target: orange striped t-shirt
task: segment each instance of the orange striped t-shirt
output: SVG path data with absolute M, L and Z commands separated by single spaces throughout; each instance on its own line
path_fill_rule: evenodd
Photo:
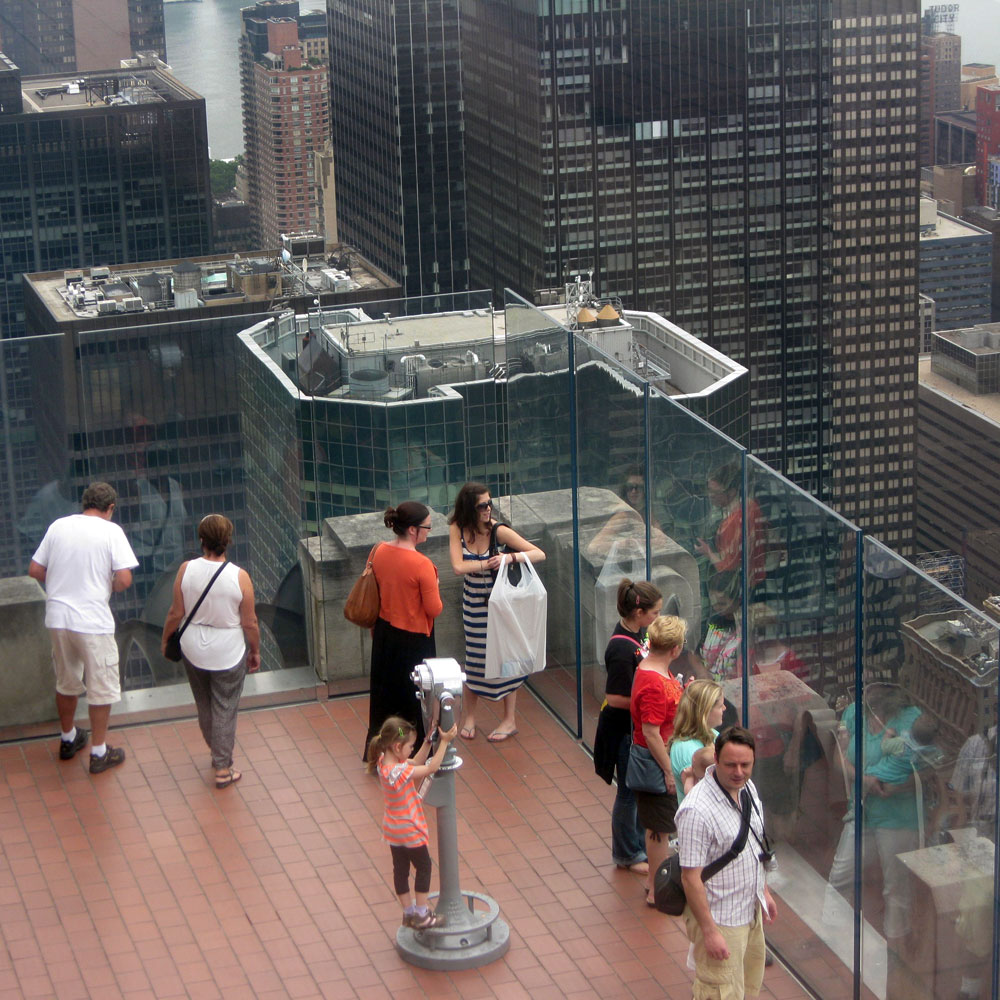
M 379 759 L 378 770 L 385 801 L 385 809 L 382 828 L 384 840 L 391 845 L 414 847 L 426 845 L 430 839 L 422 804 L 413 780 L 414 764 L 409 760 L 392 764 L 384 763 L 384 756 Z

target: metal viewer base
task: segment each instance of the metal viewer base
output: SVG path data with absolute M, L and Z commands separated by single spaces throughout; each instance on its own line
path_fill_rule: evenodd
M 508 951 L 510 940 L 509 926 L 499 916 L 499 906 L 492 898 L 480 893 L 462 891 L 461 896 L 467 903 L 467 907 L 452 901 L 452 905 L 439 906 L 436 911 L 447 917 L 447 922 L 443 927 L 422 931 L 400 926 L 396 936 L 396 950 L 408 963 L 430 970 L 459 970 L 479 967 L 501 958 Z M 476 902 L 484 905 L 485 909 L 475 909 Z

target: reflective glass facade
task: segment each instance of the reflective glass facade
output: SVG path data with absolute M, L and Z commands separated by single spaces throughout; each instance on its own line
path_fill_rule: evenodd
M 592 269 L 601 295 L 619 296 L 628 307 L 656 310 L 752 370 L 751 449 L 768 463 L 896 545 L 909 546 L 912 527 L 912 434 L 915 375 L 910 364 L 916 323 L 916 151 L 919 9 L 914 0 L 855 2 L 611 2 L 462 0 L 462 27 L 470 250 L 473 283 L 532 294 Z M 856 443 L 852 429 L 861 411 L 880 429 L 878 442 Z M 863 381 L 860 368 L 879 373 Z
M 401 284 L 408 295 L 432 295 L 469 289 L 463 158 L 462 92 L 458 0 L 400 0 L 394 4 L 371 0 L 327 0 L 330 39 L 331 131 L 336 159 L 337 209 L 340 238 L 360 249 L 364 255 Z

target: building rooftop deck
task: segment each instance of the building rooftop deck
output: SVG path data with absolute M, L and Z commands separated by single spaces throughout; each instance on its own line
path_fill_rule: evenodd
M 198 997 L 460 998 L 688 998 L 687 944 L 680 922 L 645 907 L 640 878 L 614 868 L 608 846 L 612 791 L 594 775 L 591 759 L 527 691 L 519 701 L 519 737 L 502 745 L 462 742 L 458 792 L 461 886 L 494 896 L 512 932 L 507 956 L 478 970 L 427 972 L 404 963 L 393 947 L 399 917 L 386 846 L 380 840 L 381 795 L 376 781 L 363 772 L 358 755 L 366 727 L 366 697 L 242 712 L 237 733 L 237 764 L 245 774 L 240 784 L 218 793 L 210 785 L 211 769 L 196 721 L 181 721 L 113 729 L 112 740 L 128 750 L 124 766 L 91 778 L 83 756 L 60 763 L 55 738 L 0 745 L 0 935 L 0 997 Z M 807 996 L 778 963 L 766 971 L 763 1000 L 791 1000 Z

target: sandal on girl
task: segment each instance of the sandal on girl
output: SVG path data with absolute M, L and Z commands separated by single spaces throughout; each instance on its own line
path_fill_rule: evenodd
M 445 917 L 429 910 L 424 914 L 417 913 L 412 916 L 410 926 L 416 930 L 425 930 L 445 925 Z
M 223 789 L 239 781 L 242 777 L 242 773 L 230 767 L 227 772 L 220 774 L 216 774 L 215 781 L 215 785 L 216 789 Z

